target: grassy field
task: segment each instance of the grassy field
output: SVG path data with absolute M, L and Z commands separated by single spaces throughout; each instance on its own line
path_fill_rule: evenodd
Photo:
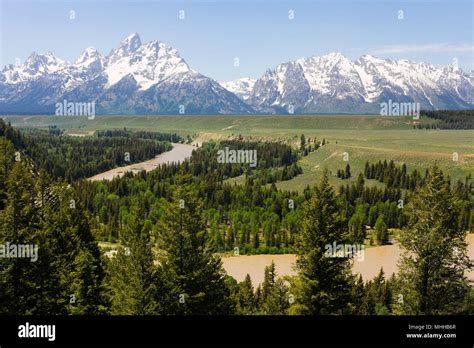
M 427 119 L 423 119 L 419 121 L 414 121 L 409 117 L 356 116 L 352 115 L 346 116 L 335 115 L 319 116 L 243 116 L 191 116 L 176 115 L 172 116 L 98 116 L 91 121 L 85 117 L 48 116 L 6 116 L 2 117 L 11 121 L 14 126 L 23 127 L 46 127 L 50 125 L 56 125 L 60 128 L 86 132 L 92 130 L 122 128 L 146 130 L 147 129 L 165 132 L 174 132 L 184 135 L 192 135 L 197 133 L 240 134 L 248 136 L 276 136 L 286 138 L 293 135 L 299 135 L 303 131 L 308 134 L 326 129 L 368 130 L 383 129 L 412 129 L 414 122 L 430 123 L 434 121 Z
M 300 190 L 317 180 L 326 166 L 332 173 L 344 168 L 343 153 L 349 153 L 349 161 L 354 179 L 364 167 L 365 161 L 394 160 L 397 164 L 406 163 L 409 171 L 416 169 L 423 171 L 435 161 L 454 179 L 463 178 L 470 173 L 474 173 L 474 130 L 425 130 L 413 129 L 414 122 L 428 123 L 435 122 L 429 118 L 415 121 L 408 117 L 354 116 L 339 116 L 333 115 L 317 116 L 178 116 L 99 116 L 90 121 L 85 117 L 27 116 L 4 117 L 14 126 L 28 128 L 44 128 L 54 125 L 66 130 L 68 134 L 83 135 L 91 135 L 95 130 L 116 129 L 146 130 L 177 133 L 184 136 L 188 135 L 202 142 L 212 139 L 224 139 L 238 135 L 258 140 L 283 141 L 297 146 L 301 134 L 319 140 L 325 139 L 328 144 L 299 161 L 304 173 L 291 180 L 277 184 L 281 189 Z M 344 182 L 333 176 L 332 184 Z M 455 151 L 458 155 L 458 161 L 452 161 Z M 242 181 L 237 177 L 236 182 Z

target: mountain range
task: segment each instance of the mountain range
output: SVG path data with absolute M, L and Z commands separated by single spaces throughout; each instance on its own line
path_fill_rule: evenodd
M 381 102 L 418 102 L 423 109 L 472 109 L 474 105 L 474 86 L 472 76 L 453 65 L 436 67 L 432 64 L 402 60 L 397 61 L 365 55 L 353 61 L 338 53 L 299 59 L 281 64 L 267 71 L 258 79 L 244 78 L 227 82 L 218 82 L 193 70 L 175 49 L 157 40 L 142 44 L 139 35 L 135 33 L 127 37 L 105 57 L 92 47 L 87 48 L 73 64 L 58 58 L 51 53 L 42 54 L 32 53 L 22 65 L 7 65 L 0 73 L 0 113 L 36 113 L 55 114 L 55 103 L 61 103 L 65 100 L 73 102 L 95 102 L 96 114 L 186 114 L 323 113 L 379 113 Z

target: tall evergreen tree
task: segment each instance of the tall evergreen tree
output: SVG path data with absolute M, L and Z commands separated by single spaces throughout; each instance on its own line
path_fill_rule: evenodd
M 214 248 L 210 240 L 201 216 L 202 210 L 202 202 L 197 198 L 190 185 L 190 176 L 186 175 L 178 179 L 178 184 L 173 196 L 172 202 L 166 207 L 161 223 L 159 246 L 161 250 L 159 257 L 160 264 L 159 273 L 163 283 L 163 288 L 159 295 L 163 314 L 198 314 L 202 315 L 223 314 L 230 314 L 233 310 L 233 304 L 230 297 L 230 292 L 225 282 L 225 275 L 220 258 L 214 254 Z
M 305 149 L 306 143 L 306 139 L 304 134 L 301 134 L 300 141 L 300 149 L 303 150 Z
M 391 312 L 392 296 L 392 288 L 391 290 L 392 282 L 385 279 L 385 274 L 382 268 L 381 268 L 377 276 L 373 280 L 368 282 L 365 288 L 366 294 L 366 313 L 363 314 L 372 315 L 387 315 Z
M 352 288 L 352 307 L 353 305 L 351 312 L 353 314 L 362 315 L 366 314 L 365 301 L 365 287 L 364 282 L 361 275 L 356 279 L 354 284 Z
M 38 304 L 35 313 L 42 314 L 61 314 L 65 312 L 73 314 L 103 314 L 107 305 L 104 295 L 104 273 L 99 248 L 90 228 L 89 219 L 83 208 L 78 201 L 73 188 L 63 182 L 55 182 L 42 170 L 36 179 L 36 203 L 39 207 L 40 222 L 38 234 L 39 252 L 38 261 L 34 264 L 38 267 L 34 277 L 36 288 L 32 297 L 37 299 Z
M 264 303 L 267 301 L 267 297 L 271 295 L 270 294 L 275 284 L 277 274 L 276 273 L 276 267 L 274 262 L 273 259 L 270 265 L 265 267 L 264 272 L 264 281 L 262 284 L 262 300 Z
M 17 248 L 21 245 L 32 245 L 36 248 L 38 244 L 37 235 L 39 221 L 38 210 L 35 204 L 35 188 L 30 167 L 23 161 L 14 162 L 12 169 L 6 174 L 5 189 L 6 198 L 5 207 L 0 213 L 0 245 L 9 250 Z M 30 297 L 34 292 L 35 285 L 33 281 L 36 267 L 31 258 L 15 257 L 1 257 L 0 262 L 0 314 L 20 315 L 31 314 L 34 300 Z
M 287 314 L 288 308 L 290 307 L 289 296 L 289 290 L 282 278 L 277 278 L 274 283 L 270 290 L 263 307 L 264 312 L 269 315 L 283 315 Z
M 249 274 L 247 274 L 244 280 L 239 284 L 239 288 L 237 298 L 236 312 L 239 314 L 244 314 L 246 315 L 254 313 L 256 309 L 256 302 L 255 298 L 253 285 Z
M 349 304 L 352 279 L 349 259 L 344 257 L 332 257 L 326 254 L 326 246 L 344 242 L 344 237 L 347 227 L 347 223 L 341 213 L 342 209 L 328 180 L 328 175 L 326 170 L 321 178 L 320 182 L 314 189 L 313 196 L 304 204 L 301 236 L 298 247 L 297 268 L 302 279 L 302 298 L 298 298 L 303 308 L 303 314 L 340 314 L 347 313 Z
M 72 188 L 61 182 L 55 183 L 43 172 L 37 174 L 26 156 L 14 164 L 5 183 L 7 196 L 5 209 L 0 211 L 0 243 L 18 246 L 33 246 L 36 250 L 34 259 L 16 258 L 0 258 L 1 285 L 0 290 L 0 312 L 5 313 L 43 315 L 76 313 L 91 314 L 103 313 L 104 304 L 102 280 L 103 276 L 100 258 L 100 252 L 90 230 L 87 219 L 82 209 L 76 209 Z M 79 272 L 79 259 L 88 261 L 90 267 Z M 84 253 L 88 255 L 85 260 Z
M 125 229 L 121 239 L 121 243 L 123 247 L 119 249 L 117 253 L 110 262 L 110 283 L 112 296 L 112 314 L 127 315 L 148 315 L 157 313 L 158 306 L 155 299 L 157 285 L 155 277 L 155 268 L 153 264 L 153 255 L 151 247 L 149 230 L 144 225 L 142 211 L 137 209 L 134 213 L 133 219 L 130 225 Z
M 401 258 L 399 268 L 399 298 L 398 309 L 401 313 L 410 314 L 450 314 L 459 312 L 468 293 L 469 287 L 465 272 L 472 266 L 467 255 L 467 248 L 465 240 L 465 232 L 458 227 L 458 214 L 455 199 L 450 189 L 448 182 L 436 164 L 431 167 L 426 184 L 418 189 L 407 206 L 408 223 L 401 234 L 399 239 L 404 252 Z

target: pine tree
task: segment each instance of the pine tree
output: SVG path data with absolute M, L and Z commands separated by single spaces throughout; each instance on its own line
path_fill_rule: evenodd
M 288 288 L 285 284 L 285 281 L 281 278 L 277 278 L 274 283 L 270 290 L 263 307 L 264 312 L 269 315 L 286 315 L 289 307 L 290 307 L 289 296 L 289 292 Z
M 391 308 L 392 297 L 391 288 L 391 283 L 385 279 L 385 274 L 382 267 L 378 274 L 372 281 L 367 284 L 366 289 L 367 294 L 370 298 L 370 304 L 371 304 L 369 312 L 366 314 L 389 315 Z
M 364 169 L 364 176 L 368 179 L 372 178 L 371 177 L 370 166 L 368 161 L 366 161 Z
M 349 163 L 347 163 L 345 169 L 344 174 L 344 178 L 347 179 L 351 177 L 351 172 Z
M 251 314 L 255 311 L 256 307 L 255 299 L 254 290 L 251 279 L 249 274 L 247 274 L 244 281 L 238 284 L 239 288 L 237 298 L 237 303 L 236 310 L 237 314 L 242 314 L 247 315 Z
M 401 313 L 410 314 L 453 314 L 459 312 L 469 291 L 469 287 L 465 272 L 472 266 L 467 255 L 467 249 L 465 239 L 465 232 L 458 228 L 458 212 L 456 208 L 456 203 L 448 183 L 440 169 L 435 164 L 431 167 L 425 185 L 419 187 L 406 207 L 408 214 L 408 222 L 400 236 L 400 244 L 404 251 L 401 258 L 399 268 L 399 293 L 401 300 L 396 309 Z
M 298 251 L 297 268 L 302 279 L 302 298 L 296 299 L 302 304 L 304 314 L 340 314 L 347 313 L 352 281 L 349 258 L 326 256 L 326 246 L 344 242 L 344 234 L 346 233 L 347 223 L 341 213 L 342 209 L 336 198 L 335 194 L 328 181 L 327 171 L 325 171 L 320 182 L 315 188 L 313 194 L 308 201 L 304 204 L 303 211 L 302 231 L 300 240 L 298 244 Z
M 38 269 L 34 277 L 37 288 L 33 297 L 39 297 L 37 301 L 40 305 L 37 310 L 38 314 L 64 314 L 65 310 L 69 314 L 102 314 L 106 313 L 105 289 L 103 281 L 105 276 L 102 266 L 99 248 L 90 228 L 89 221 L 78 201 L 73 188 L 63 182 L 54 182 L 43 170 L 36 181 L 37 199 L 40 203 L 41 229 L 39 233 L 39 256 L 36 265 Z
M 35 204 L 35 189 L 30 167 L 23 161 L 14 162 L 12 169 L 8 172 L 5 184 L 6 203 L 4 209 L 0 213 L 0 243 L 3 247 L 25 245 L 38 245 L 38 229 L 39 219 L 38 210 Z M 0 314 L 21 315 L 31 314 L 31 310 L 35 303 L 31 296 L 34 292 L 35 286 L 33 281 L 36 268 L 35 263 L 30 258 L 10 257 L 1 257 L 0 262 Z
M 364 282 L 361 275 L 359 275 L 354 284 L 351 294 L 353 307 L 351 311 L 352 314 L 356 314 L 361 315 L 368 314 L 366 313 L 365 302 L 365 289 Z
M 230 292 L 225 283 L 225 275 L 220 258 L 214 254 L 214 248 L 210 241 L 201 216 L 202 208 L 202 203 L 191 189 L 189 176 L 183 176 L 178 180 L 178 184 L 173 196 L 172 202 L 166 207 L 164 215 L 161 221 L 162 225 L 159 242 L 160 251 L 159 258 L 160 263 L 159 276 L 163 282 L 163 288 L 159 295 L 160 299 L 160 305 L 164 314 L 198 314 L 202 315 L 229 314 L 233 312 L 233 304 L 230 297 Z
M 155 300 L 156 292 L 155 268 L 153 264 L 153 253 L 151 248 L 150 233 L 143 223 L 143 211 L 140 209 L 135 209 L 132 220 L 124 230 L 121 240 L 121 247 L 111 261 L 109 266 L 112 308 L 112 314 L 125 315 L 145 315 L 156 314 L 158 305 Z
M 261 284 L 260 286 L 259 284 L 254 293 L 255 302 L 255 306 L 257 310 L 259 312 L 263 305 L 262 295 L 262 293 Z
M 52 315 L 73 313 L 92 314 L 103 313 L 106 305 L 103 295 L 103 275 L 100 258 L 100 252 L 90 230 L 87 219 L 81 209 L 76 209 L 72 188 L 61 182 L 54 183 L 43 170 L 38 174 L 34 172 L 34 168 L 26 158 L 15 163 L 6 181 L 7 193 L 6 208 L 0 212 L 0 243 L 33 245 L 37 252 L 35 259 L 0 259 L 1 282 L 6 281 L 0 287 L 0 301 L 4 301 L 0 306 L 0 312 L 7 313 L 41 315 Z M 88 267 L 83 267 L 86 260 Z
M 264 281 L 262 284 L 262 301 L 265 303 L 270 295 L 272 289 L 275 284 L 277 274 L 276 273 L 276 267 L 274 262 L 273 259 L 270 265 L 265 267 L 264 272 Z

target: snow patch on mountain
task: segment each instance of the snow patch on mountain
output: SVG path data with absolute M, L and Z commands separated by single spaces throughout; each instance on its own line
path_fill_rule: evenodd
M 229 91 L 233 93 L 243 100 L 245 101 L 249 98 L 254 86 L 256 79 L 245 77 L 241 78 L 232 81 L 224 82 L 220 82 L 220 85 Z
M 338 52 L 286 62 L 266 71 L 259 79 L 244 78 L 220 83 L 193 70 L 179 54 L 177 50 L 158 40 L 143 43 L 138 34 L 134 33 L 122 40 L 106 57 L 92 47 L 86 48 L 73 64 L 58 58 L 50 52 L 44 54 L 32 53 L 24 63 L 16 66 L 8 65 L 0 72 L 0 112 L 51 112 L 53 104 L 64 99 L 82 101 L 97 101 L 98 113 L 178 113 L 182 106 L 189 113 L 289 113 L 346 112 L 351 113 L 378 112 L 380 104 L 389 100 L 401 102 L 419 102 L 422 108 L 459 109 L 474 107 L 474 83 L 471 75 L 454 66 L 437 67 L 429 63 L 384 59 L 365 54 L 354 62 Z
M 296 112 L 376 112 L 379 107 L 379 103 L 391 99 L 395 100 L 419 102 L 423 108 L 473 108 L 474 87 L 472 77 L 460 69 L 449 66 L 439 68 L 427 63 L 419 63 L 406 60 L 395 61 L 388 59 L 381 59 L 368 55 L 364 55 L 354 62 L 336 51 L 325 55 L 299 59 L 278 65 L 273 69 L 267 70 L 263 76 L 256 81 L 248 102 L 262 112 L 272 111 L 277 112 L 287 109 L 290 104 Z
M 143 44 L 138 34 L 134 33 L 122 40 L 119 45 L 106 56 L 101 55 L 95 48 L 90 47 L 83 51 L 74 63 L 66 62 L 49 53 L 44 55 L 33 53 L 22 66 L 7 65 L 0 74 L 0 112 L 52 112 L 54 103 L 64 99 L 82 101 L 97 101 L 99 111 L 103 113 L 178 113 L 182 107 L 190 113 L 251 113 L 253 109 L 236 96 L 219 85 L 216 81 L 200 74 L 189 67 L 177 50 L 157 40 Z

